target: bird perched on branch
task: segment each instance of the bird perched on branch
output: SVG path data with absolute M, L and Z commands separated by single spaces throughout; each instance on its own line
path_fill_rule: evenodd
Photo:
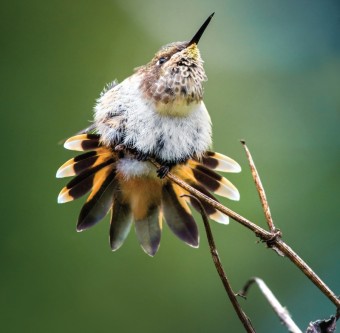
M 58 198 L 59 203 L 69 202 L 90 192 L 78 219 L 77 230 L 82 231 L 94 225 L 102 219 L 111 211 L 110 232 L 110 242 L 112 250 L 118 249 L 124 241 L 134 223 L 138 239 L 144 251 L 152 257 L 157 251 L 160 243 L 163 219 L 176 236 L 193 247 L 198 247 L 199 237 L 197 226 L 192 216 L 188 202 L 197 209 L 197 201 L 181 196 L 188 193 L 165 177 L 169 171 L 201 192 L 213 198 L 212 192 L 233 200 L 239 200 L 239 193 L 233 184 L 214 171 L 238 172 L 242 169 L 235 161 L 224 155 L 209 151 L 211 144 L 211 121 L 203 100 L 203 82 L 207 80 L 199 50 L 197 45 L 212 17 L 212 13 L 190 41 L 171 43 L 161 48 L 149 63 L 136 69 L 135 73 L 120 83 L 114 82 L 105 88 L 97 101 L 94 111 L 94 122 L 89 128 L 68 139 L 63 146 L 67 149 L 86 152 L 62 164 L 57 173 L 57 178 L 75 176 L 61 191 Z M 224 224 L 228 223 L 228 217 L 206 204 L 204 206 L 210 218 Z M 158 170 L 149 160 L 151 158 L 158 162 L 161 166 Z

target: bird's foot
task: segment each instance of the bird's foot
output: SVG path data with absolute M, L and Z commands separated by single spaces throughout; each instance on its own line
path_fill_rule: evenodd
M 125 150 L 126 150 L 126 146 L 123 144 L 119 144 L 115 146 L 114 149 L 116 152 L 121 152 Z
M 160 179 L 163 179 L 168 174 L 170 170 L 172 165 L 166 164 L 161 166 L 160 167 L 157 171 L 157 174 Z
M 149 155 L 145 153 L 139 152 L 138 152 L 135 154 L 135 158 L 139 161 L 147 161 L 149 157 Z

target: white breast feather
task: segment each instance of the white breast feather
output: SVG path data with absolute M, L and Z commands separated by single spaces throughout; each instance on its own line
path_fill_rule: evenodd
M 155 169 L 153 165 L 149 162 L 139 161 L 135 159 L 126 157 L 128 158 L 123 158 L 118 161 L 117 164 L 117 171 L 125 177 L 125 179 L 129 179 L 130 178 L 143 176 L 144 177 L 157 178 L 156 170 Z
M 133 75 L 107 92 L 98 99 L 95 109 L 95 120 L 98 131 L 102 138 L 103 143 L 109 145 L 118 142 L 131 146 L 144 153 L 156 153 L 158 158 L 169 162 L 188 158 L 194 155 L 200 155 L 206 151 L 211 144 L 211 120 L 203 101 L 196 104 L 192 104 L 190 112 L 186 116 L 178 117 L 161 114 L 157 112 L 153 101 L 144 99 L 139 89 L 140 83 L 140 77 L 137 75 Z

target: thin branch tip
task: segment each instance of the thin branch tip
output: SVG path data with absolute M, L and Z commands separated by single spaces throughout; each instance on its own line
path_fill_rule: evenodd
M 251 154 L 248 148 L 244 143 L 243 145 L 244 149 L 248 160 L 250 169 L 260 200 L 263 210 L 267 224 L 271 233 L 274 235 L 276 231 L 276 228 L 273 221 L 271 214 L 269 205 L 264 188 L 261 181 L 260 177 Z
M 253 277 L 251 278 L 247 281 L 243 287 L 238 293 L 238 295 L 239 295 L 244 298 L 247 298 L 247 294 L 250 287 L 255 281 L 256 279 L 256 277 Z
M 287 309 L 280 304 L 280 303 L 273 293 L 266 284 L 263 280 L 257 277 L 253 277 L 247 281 L 241 293 L 245 295 L 247 294 L 250 288 L 254 284 L 256 284 L 261 292 L 283 324 L 288 328 L 289 332 L 296 333 L 302 333 L 302 332 L 292 319 Z

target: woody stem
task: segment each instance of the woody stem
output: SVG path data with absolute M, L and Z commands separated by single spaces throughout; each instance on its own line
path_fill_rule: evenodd
M 305 274 L 338 309 L 340 308 L 340 300 L 334 293 L 298 255 L 281 239 L 279 234 L 269 232 L 232 210 L 224 206 L 195 189 L 171 173 L 170 171 L 166 176 L 166 177 L 196 197 L 200 200 L 205 202 L 221 212 L 227 215 L 247 228 L 255 233 L 262 241 L 267 243 L 268 247 L 277 250 L 287 257 Z M 159 163 L 152 159 L 149 161 L 157 168 L 161 167 Z

